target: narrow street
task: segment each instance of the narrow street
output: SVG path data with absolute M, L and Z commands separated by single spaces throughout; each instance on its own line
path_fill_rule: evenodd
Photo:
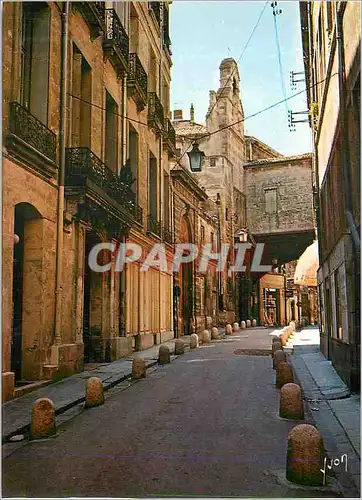
M 58 435 L 52 439 L 25 443 L 3 460 L 3 496 L 63 497 L 72 496 L 116 497 L 189 495 L 293 497 L 337 496 L 331 492 L 303 489 L 284 484 L 280 478 L 285 470 L 287 434 L 296 423 L 278 418 L 279 391 L 274 386 L 274 374 L 270 357 L 266 351 L 263 355 L 234 355 L 237 349 L 270 349 L 270 329 L 258 329 L 245 333 L 241 332 L 185 353 L 166 366 L 151 368 L 146 379 L 134 383 L 129 387 L 117 386 L 106 393 L 106 401 L 103 406 L 85 411 L 58 427 Z

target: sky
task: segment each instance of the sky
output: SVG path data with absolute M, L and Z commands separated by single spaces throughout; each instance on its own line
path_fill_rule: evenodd
M 171 109 L 183 109 L 184 118 L 188 119 L 190 104 L 194 104 L 196 121 L 204 124 L 209 102 L 209 90 L 217 90 L 219 86 L 219 65 L 224 58 L 233 57 L 238 63 L 241 81 L 241 97 L 246 117 L 284 99 L 284 95 L 278 61 L 278 55 L 274 24 L 273 10 L 269 1 L 257 28 L 244 54 L 240 57 L 266 1 L 194 1 L 174 0 L 171 6 L 171 33 L 173 65 L 172 69 L 171 102 Z M 245 133 L 261 140 L 284 155 L 296 155 L 312 151 L 310 127 L 307 122 L 297 124 L 294 132 L 289 131 L 287 108 L 295 112 L 307 111 L 306 97 L 304 93 L 275 108 L 245 121 Z M 284 85 L 287 97 L 305 88 L 305 82 L 299 83 L 294 91 L 290 86 L 290 71 L 303 71 L 303 65 L 298 0 L 288 2 L 278 2 L 278 7 L 283 11 L 277 17 Z M 302 115 L 297 119 L 305 119 L 306 115 Z

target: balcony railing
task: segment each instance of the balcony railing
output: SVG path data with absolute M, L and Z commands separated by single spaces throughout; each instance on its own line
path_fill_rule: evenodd
M 90 29 L 91 33 L 91 38 L 94 39 L 98 37 L 101 33 L 105 31 L 105 2 L 95 2 L 72 2 L 73 7 L 78 9 L 82 14 Z
M 89 180 L 106 193 L 123 208 L 127 210 L 134 218 L 137 222 L 142 223 L 142 209 L 137 205 L 135 195 L 130 185 L 122 180 L 120 176 L 109 169 L 89 148 L 83 147 L 77 148 L 68 148 L 66 151 L 66 186 L 84 186 Z
M 56 135 L 26 109 L 17 102 L 10 102 L 10 112 L 9 129 L 10 133 L 23 141 L 40 153 L 54 162 L 56 162 Z
M 158 236 L 161 237 L 161 225 L 159 221 L 152 215 L 149 215 L 148 218 L 148 231 L 149 231 Z
M 118 76 L 122 76 L 129 71 L 129 38 L 115 10 L 113 9 L 106 9 L 105 13 L 106 25 L 106 29 L 103 44 L 103 48 L 107 57 L 109 57 L 117 72 Z
M 129 56 L 129 72 L 127 82 L 128 86 L 131 91 L 131 94 L 136 103 L 138 108 L 142 110 L 147 104 L 147 74 L 143 67 L 137 54 L 132 52 Z
M 159 25 L 160 25 L 161 19 L 161 2 L 157 2 L 153 1 L 151 2 L 149 2 L 150 7 L 153 12 L 154 15 L 158 24 Z
M 168 227 L 164 226 L 162 230 L 163 238 L 163 240 L 170 244 L 174 243 L 173 242 L 173 238 L 172 233 L 169 229 Z
M 156 93 L 154 92 L 148 92 L 148 121 L 149 125 L 155 128 L 157 132 L 161 133 L 164 128 L 164 114 L 163 107 Z

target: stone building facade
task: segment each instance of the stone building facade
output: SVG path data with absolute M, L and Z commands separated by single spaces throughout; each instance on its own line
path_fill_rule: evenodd
M 122 272 L 115 270 L 116 255 L 104 253 L 102 263 L 110 263 L 109 272 L 97 273 L 88 266 L 89 251 L 99 242 L 131 242 L 141 244 L 144 256 L 156 242 L 165 242 L 169 264 L 172 252 L 170 196 L 171 190 L 169 159 L 175 153 L 175 133 L 168 117 L 171 61 L 169 29 L 169 4 L 164 2 L 7 2 L 3 10 L 3 253 L 3 399 L 14 397 L 14 383 L 62 377 L 82 370 L 85 362 L 110 361 L 173 337 L 172 304 L 173 271 L 161 272 L 158 268 L 141 274 L 140 263 L 128 264 Z
M 272 323 L 285 324 L 287 318 L 285 273 L 276 272 L 283 265 L 298 258 L 313 241 L 315 234 L 315 226 L 313 209 L 312 170 L 311 153 L 294 157 L 285 157 L 255 137 L 245 135 L 243 122 L 244 114 L 240 96 L 240 76 L 236 62 L 232 59 L 224 59 L 220 65 L 220 87 L 217 92 L 210 90 L 210 102 L 204 125 L 194 122 L 194 110 L 192 105 L 189 119 L 184 119 L 181 110 L 174 110 L 173 122 L 176 132 L 177 146 L 181 164 L 186 168 L 190 168 L 186 152 L 190 150 L 193 143 L 197 142 L 205 155 L 202 171 L 193 174 L 213 202 L 220 199 L 220 241 L 231 244 L 227 267 L 234 262 L 234 245 L 240 241 L 240 234 L 244 234 L 255 250 L 255 243 L 265 243 L 264 255 L 265 263 L 273 263 L 274 271 L 264 276 L 259 274 L 252 276 L 247 273 L 233 273 L 229 277 L 225 271 L 222 276 L 222 287 L 219 291 L 223 299 L 222 309 L 226 310 L 225 318 L 229 321 L 254 318 L 261 323 L 267 323 L 267 302 L 272 299 L 275 304 L 275 313 Z M 232 127 L 223 128 L 235 123 Z
M 220 67 L 220 88 L 216 91 L 210 91 L 209 102 L 209 107 L 206 117 L 205 125 L 197 124 L 194 120 L 194 109 L 190 108 L 190 119 L 183 119 L 182 110 L 175 110 L 173 123 L 176 131 L 177 141 L 177 147 L 183 156 L 180 163 L 189 169 L 187 155 L 182 154 L 189 149 L 193 140 L 197 139 L 200 148 L 205 154 L 205 161 L 203 171 L 193 174 L 213 202 L 219 201 L 219 236 L 220 242 L 229 244 L 230 248 L 228 265 L 233 263 L 234 247 L 234 234 L 246 225 L 245 212 L 245 198 L 243 190 L 243 166 L 245 158 L 245 142 L 243 121 L 244 113 L 240 97 L 240 77 L 237 65 L 232 58 L 222 60 Z M 224 271 L 221 276 L 218 295 L 218 307 L 221 318 L 232 323 L 235 319 L 237 308 L 235 275 L 228 276 Z M 240 120 L 239 125 L 223 130 L 218 130 Z
M 301 2 L 300 7 L 302 36 L 308 101 L 314 145 L 314 177 L 320 266 L 318 272 L 318 282 L 320 299 L 321 333 L 321 350 L 332 363 L 341 376 L 351 388 L 359 388 L 360 382 L 360 92 L 361 2 L 342 2 Z
M 182 264 L 180 270 L 174 273 L 174 330 L 178 336 L 199 332 L 212 326 L 216 326 L 219 322 L 217 303 L 217 275 L 214 262 L 210 264 L 204 273 L 199 268 L 200 258 L 203 247 L 206 243 L 212 243 L 215 251 L 217 229 L 218 229 L 216 212 L 217 208 L 189 171 L 176 163 L 171 172 L 173 201 L 172 199 L 173 214 L 174 240 L 180 243 L 191 243 L 196 245 L 199 250 L 199 257 L 193 262 Z

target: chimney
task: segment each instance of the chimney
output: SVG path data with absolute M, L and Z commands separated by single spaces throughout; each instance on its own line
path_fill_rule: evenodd
M 183 119 L 183 113 L 182 109 L 176 109 L 178 110 L 174 110 L 174 121 L 181 120 Z
M 191 104 L 190 111 L 190 121 L 194 122 L 194 108 L 193 104 Z

